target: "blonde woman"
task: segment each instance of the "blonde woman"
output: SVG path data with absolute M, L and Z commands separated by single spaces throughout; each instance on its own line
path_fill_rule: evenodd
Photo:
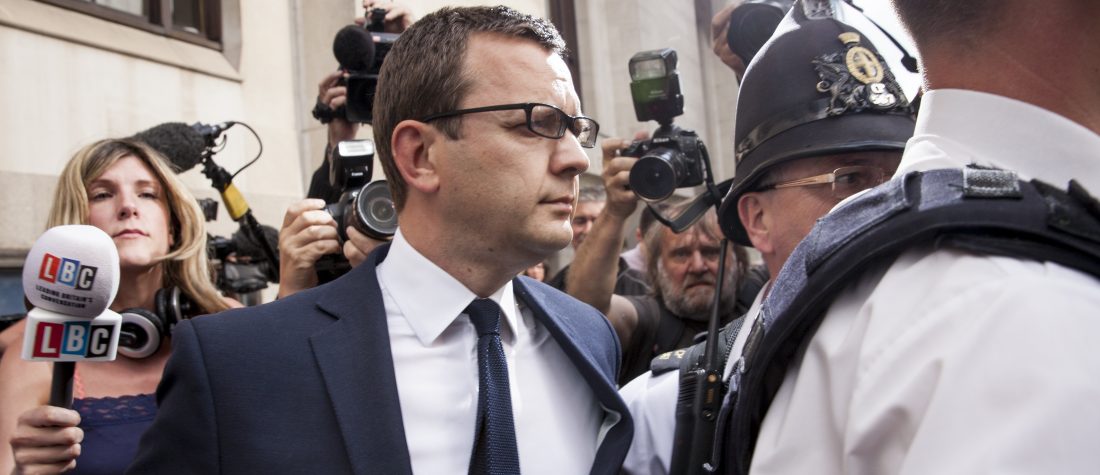
M 241 304 L 220 296 L 212 284 L 207 267 L 205 222 L 193 196 L 165 164 L 165 159 L 144 143 L 123 139 L 107 139 L 85 146 L 71 159 L 62 171 L 47 225 L 91 224 L 105 231 L 115 241 L 120 259 L 120 286 L 111 308 L 117 311 L 130 308 L 154 309 L 155 294 L 162 288 L 176 287 L 193 300 L 203 313 L 213 313 Z M 152 421 L 156 408 L 153 396 L 171 349 L 170 337 L 166 337 L 157 350 L 143 359 L 120 356 L 110 363 L 77 363 L 74 387 L 74 411 L 45 405 L 50 385 L 51 364 L 22 361 L 18 350 L 4 352 L 0 367 L 0 441 L 11 446 L 0 451 L 0 473 L 51 473 L 76 468 L 76 473 L 121 473 L 132 459 L 140 435 Z M 21 335 L 23 324 L 8 329 Z M 10 347 L 22 348 L 21 336 Z

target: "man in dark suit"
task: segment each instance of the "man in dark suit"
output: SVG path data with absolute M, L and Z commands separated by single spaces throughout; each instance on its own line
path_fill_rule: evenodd
M 271 304 L 183 322 L 174 331 L 174 351 L 158 391 L 159 415 L 144 437 L 132 473 L 617 473 L 632 436 L 632 423 L 613 383 L 620 357 L 617 339 L 606 319 L 594 309 L 531 279 L 513 277 L 571 242 L 570 219 L 578 175 L 589 166 L 581 147 L 593 147 L 599 125 L 584 116 L 562 54 L 563 41 L 550 23 L 503 7 L 447 8 L 424 17 L 403 34 L 384 61 L 374 109 L 376 144 L 399 213 L 400 229 L 393 240 L 344 277 Z

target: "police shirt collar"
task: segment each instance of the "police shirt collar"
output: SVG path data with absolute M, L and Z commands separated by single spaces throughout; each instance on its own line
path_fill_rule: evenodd
M 896 176 L 912 171 L 964 166 L 971 163 L 1016 171 L 1023 180 L 1037 179 L 1064 189 L 1071 178 L 1075 179 L 1094 195 L 1100 193 L 1100 136 L 1083 126 L 1051 111 L 1025 102 L 993 94 L 961 89 L 942 89 L 928 91 L 923 98 L 913 138 L 909 140 Z

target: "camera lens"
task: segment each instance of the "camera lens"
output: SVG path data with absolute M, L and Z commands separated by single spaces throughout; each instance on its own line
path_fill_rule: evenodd
M 650 201 L 659 201 L 668 198 L 675 190 L 682 179 L 683 171 L 682 158 L 677 150 L 661 147 L 653 150 L 639 159 L 632 168 L 629 175 L 629 183 L 634 193 L 643 199 Z
M 389 189 L 386 181 L 379 180 L 365 185 L 359 193 L 355 200 L 354 207 L 356 218 L 354 225 L 356 229 L 373 238 L 380 239 L 391 236 L 397 231 L 397 215 Z
M 388 222 L 393 220 L 396 214 L 392 201 L 379 199 L 367 204 L 369 208 L 369 215 L 373 221 L 383 223 Z

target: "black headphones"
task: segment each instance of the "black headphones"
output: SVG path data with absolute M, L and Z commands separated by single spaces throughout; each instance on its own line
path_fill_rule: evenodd
M 118 352 L 129 358 L 144 358 L 156 353 L 163 339 L 171 335 L 172 330 L 177 322 L 196 315 L 200 310 L 197 304 L 176 286 L 158 289 L 154 297 L 155 307 L 152 311 L 144 308 L 130 308 L 121 311 L 122 320 L 118 348 Z

